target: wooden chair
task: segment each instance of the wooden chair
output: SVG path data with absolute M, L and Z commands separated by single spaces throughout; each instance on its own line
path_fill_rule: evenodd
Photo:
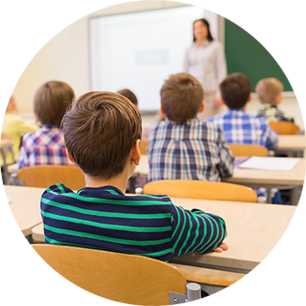
M 248 187 L 236 184 L 220 182 L 213 182 L 190 180 L 162 180 L 160 181 L 154 181 L 146 184 L 143 189 L 143 194 L 152 194 L 156 195 L 163 194 L 167 195 L 170 197 L 176 197 L 194 199 L 216 200 L 225 201 L 248 202 L 252 202 L 257 203 L 257 196 L 256 192 L 252 189 Z
M 146 147 L 148 146 L 149 142 L 150 141 L 141 141 L 140 144 L 140 150 L 142 155 L 147 155 Z
M 280 135 L 293 135 L 300 131 L 300 130 L 299 126 L 291 122 L 281 121 L 277 122 L 270 122 L 270 125 L 272 129 Z
M 229 144 L 230 149 L 234 156 L 237 157 L 242 157 L 261 156 L 268 156 L 268 150 L 266 147 L 262 146 L 255 145 L 241 144 Z
M 26 167 L 19 170 L 17 175 L 17 179 L 18 185 L 21 179 L 26 187 L 39 187 L 46 188 L 53 184 L 62 183 L 73 190 L 77 190 L 81 188 L 85 187 L 85 179 L 82 171 L 79 167 L 73 166 L 40 166 Z
M 67 246 L 37 244 L 32 245 L 35 251 L 56 271 L 68 280 L 81 288 L 99 296 L 115 301 L 125 303 L 139 305 L 165 305 L 176 298 L 180 301 L 184 301 L 186 294 L 190 296 L 188 288 L 189 284 L 186 288 L 186 281 L 182 273 L 175 267 L 167 263 L 154 259 L 137 255 L 124 254 L 86 248 Z M 197 296 L 200 297 L 200 286 L 196 284 L 192 284 L 198 286 Z

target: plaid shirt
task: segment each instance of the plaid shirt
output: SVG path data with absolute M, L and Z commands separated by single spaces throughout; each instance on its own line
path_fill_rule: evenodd
M 182 124 L 172 122 L 166 118 L 166 120 L 158 122 L 152 130 L 149 137 L 150 141 L 147 150 L 150 169 L 148 176 L 148 181 L 174 179 L 189 180 L 220 181 L 219 176 L 229 176 L 233 174 L 234 164 L 234 158 L 225 140 L 221 129 L 210 123 L 200 122 L 197 118 L 189 119 Z
M 230 110 L 224 114 L 211 117 L 207 121 L 215 124 L 221 127 L 223 130 L 226 141 L 230 144 L 249 144 L 265 146 L 269 149 L 276 147 L 278 142 L 278 134 L 272 130 L 267 120 L 263 118 L 259 118 L 248 114 L 243 110 Z
M 265 103 L 260 106 L 259 111 L 257 115 L 257 117 L 261 117 L 265 118 L 270 122 L 286 121 L 295 123 L 294 122 L 294 120 L 292 116 L 279 110 L 277 107 L 277 106 L 269 104 L 270 103 Z
M 18 160 L 18 168 L 41 165 L 74 165 L 68 159 L 66 154 L 65 147 L 63 139 L 63 133 L 61 129 L 53 126 L 48 126 L 44 125 L 40 130 L 33 132 L 27 133 L 23 138 L 22 146 L 19 153 Z

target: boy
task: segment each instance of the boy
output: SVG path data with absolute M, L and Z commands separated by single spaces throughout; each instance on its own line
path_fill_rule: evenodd
M 122 89 L 117 92 L 118 93 L 124 96 L 130 100 L 137 108 L 138 110 L 138 100 L 134 93 L 128 89 Z M 149 139 L 149 134 L 151 129 L 151 125 L 147 122 L 143 122 L 142 125 L 142 141 L 148 141 Z
M 12 95 L 7 106 L 3 121 L 2 132 L 14 142 L 12 149 L 14 155 L 14 159 L 17 160 L 19 152 L 21 141 L 21 135 L 30 132 L 38 130 L 39 126 L 32 124 L 26 122 L 22 117 L 18 115 L 18 111 L 17 102 L 13 94 Z M 9 165 L 15 163 L 10 153 L 6 157 L 6 163 Z M 1 166 L 3 165 L 2 155 L 0 156 Z
M 73 165 L 66 156 L 66 151 L 63 139 L 63 133 L 60 127 L 62 119 L 66 111 L 67 107 L 71 104 L 75 97 L 74 92 L 70 86 L 64 82 L 58 81 L 49 81 L 40 86 L 36 92 L 34 98 L 34 112 L 37 120 L 42 127 L 38 130 L 24 135 L 17 162 L 19 168 L 41 165 Z
M 247 76 L 241 73 L 233 73 L 220 83 L 221 96 L 225 104 L 229 109 L 227 112 L 221 115 L 217 115 L 210 118 L 207 121 L 215 124 L 221 127 L 223 130 L 226 141 L 230 144 L 249 144 L 265 146 L 269 149 L 276 147 L 278 142 L 278 134 L 271 129 L 267 120 L 263 118 L 259 118 L 246 114 L 246 104 L 252 100 L 251 88 L 251 84 Z
M 283 85 L 280 81 L 275 78 L 266 78 L 259 81 L 256 86 L 255 90 L 258 96 L 258 98 L 262 104 L 259 109 L 257 117 L 261 117 L 265 118 L 270 122 L 286 121 L 295 123 L 292 116 L 283 112 L 279 110 L 277 106 L 280 104 L 282 99 Z
M 196 116 L 200 112 L 204 110 L 205 104 L 203 97 L 203 90 L 201 85 L 197 79 L 186 73 L 179 73 L 171 76 L 165 82 L 160 91 L 161 101 L 161 113 L 165 115 L 166 119 L 157 123 L 150 133 L 149 143 L 147 150 L 150 169 L 148 176 L 148 181 L 174 179 L 189 180 L 220 181 L 220 176 L 232 176 L 234 167 L 234 158 L 224 138 L 222 131 L 219 127 L 212 124 L 199 121 Z
M 200 253 L 227 250 L 227 245 L 222 242 L 226 235 L 225 222 L 220 217 L 205 213 L 197 209 L 186 211 L 180 207 L 175 207 L 167 196 L 152 196 L 148 195 L 124 196 L 127 181 L 134 171 L 141 157 L 139 145 L 141 136 L 141 117 L 136 107 L 126 98 L 119 94 L 107 92 L 88 92 L 81 96 L 72 106 L 63 119 L 63 129 L 68 158 L 81 168 L 85 176 L 86 186 L 76 193 L 62 184 L 52 185 L 43 194 L 41 200 L 41 206 L 45 237 L 46 243 L 72 245 L 147 256 L 166 261 L 174 256 L 195 252 Z

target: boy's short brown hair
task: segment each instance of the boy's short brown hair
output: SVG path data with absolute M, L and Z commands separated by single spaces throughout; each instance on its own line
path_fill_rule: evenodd
M 97 92 L 85 93 L 74 102 L 63 118 L 63 131 L 65 144 L 69 153 L 78 166 L 82 169 L 85 174 L 95 177 L 108 179 L 116 176 L 122 172 L 126 164 L 128 156 L 137 139 L 141 139 L 141 117 L 136 107 L 126 98 L 120 94 L 108 92 Z
M 275 78 L 264 78 L 259 81 L 256 86 L 255 90 L 261 103 L 266 103 L 273 104 L 274 102 L 275 97 L 283 92 L 283 85 L 280 81 Z
M 71 87 L 67 84 L 63 82 L 59 81 L 49 81 L 39 87 L 35 94 L 34 99 L 34 112 L 37 118 L 42 125 L 47 125 L 60 127 L 62 119 L 66 111 L 67 107 L 71 104 L 75 97 L 74 92 Z
M 174 122 L 178 123 L 182 123 L 188 119 L 196 117 L 202 103 L 204 94 L 203 89 L 201 85 L 197 79 L 190 75 L 186 73 L 176 73 L 178 74 L 171 75 L 165 82 L 160 91 L 161 105 L 168 119 Z
M 137 98 L 133 92 L 128 89 L 123 89 L 116 92 L 124 96 L 130 100 L 134 105 L 138 106 L 138 102 Z
M 251 85 L 250 81 L 247 76 L 241 73 L 234 73 L 229 75 L 221 82 L 220 87 L 219 85 L 222 98 L 227 107 L 231 109 L 240 109 L 244 107 L 247 103 L 250 96 L 251 90 Z

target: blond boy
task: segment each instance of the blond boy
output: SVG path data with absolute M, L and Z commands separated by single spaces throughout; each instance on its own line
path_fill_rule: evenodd
M 291 122 L 295 122 L 292 116 L 278 109 L 278 105 L 281 103 L 282 99 L 283 85 L 280 81 L 275 78 L 266 78 L 259 81 L 256 86 L 256 92 L 259 100 L 262 104 L 259 109 L 257 117 L 261 117 L 265 118 L 270 122 L 286 121 Z

